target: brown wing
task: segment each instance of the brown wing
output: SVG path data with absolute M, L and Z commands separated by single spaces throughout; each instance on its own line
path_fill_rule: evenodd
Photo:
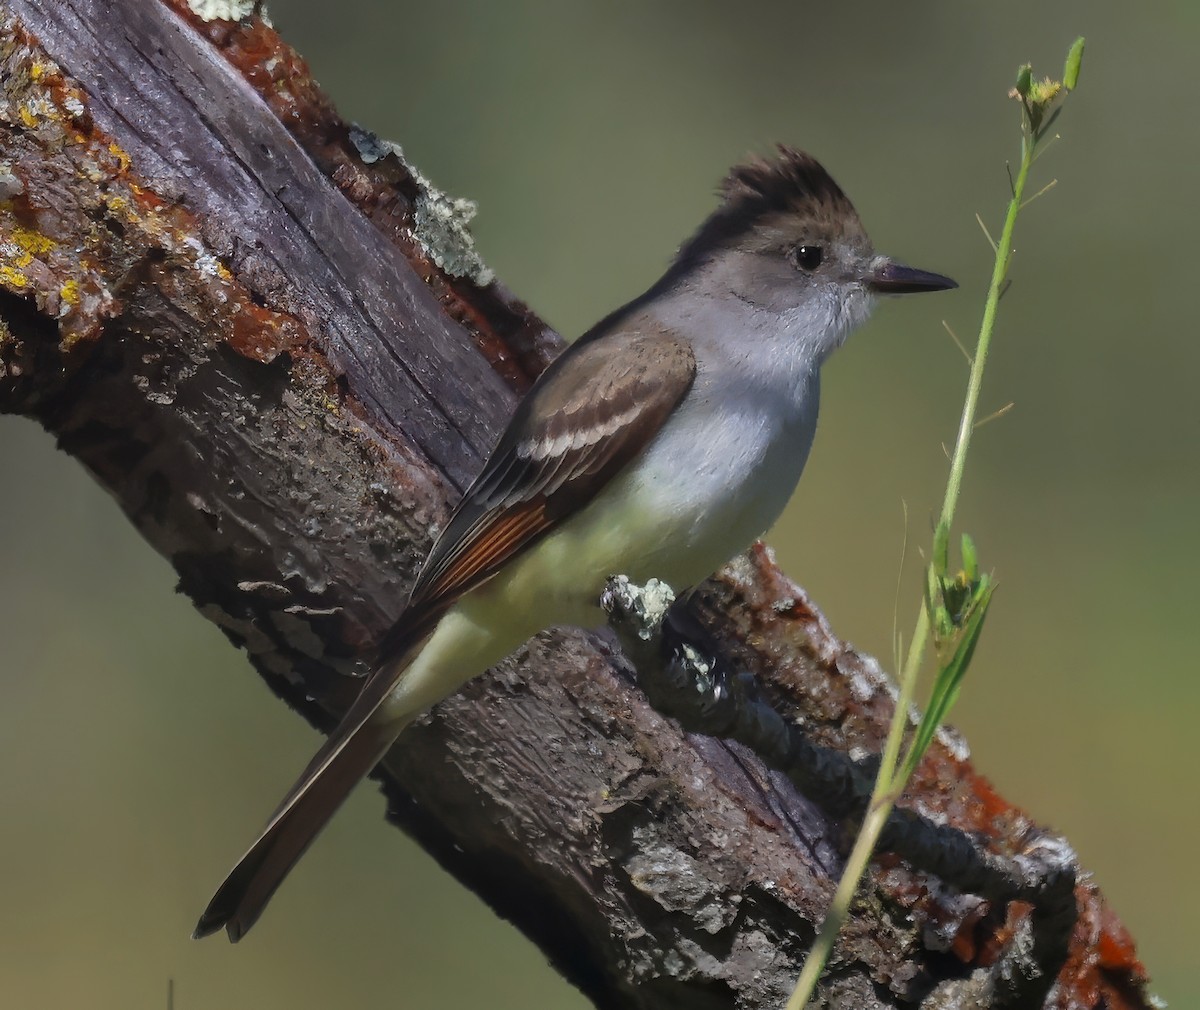
M 432 549 L 413 590 L 409 607 L 385 640 L 381 655 L 387 656 L 409 638 L 412 625 L 425 625 L 455 600 L 491 577 L 510 559 L 584 505 L 656 434 L 690 387 L 695 375 L 695 361 L 689 344 L 670 332 L 656 329 L 637 332 L 619 331 L 571 347 L 550 366 L 519 406 L 508 427 Z

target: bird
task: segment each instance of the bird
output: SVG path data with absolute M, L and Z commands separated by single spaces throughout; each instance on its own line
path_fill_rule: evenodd
M 382 642 L 360 694 L 209 902 L 192 935 L 202 938 L 223 928 L 235 943 L 253 926 L 277 888 L 358 782 L 368 774 L 412 720 L 548 626 L 602 624 L 599 599 L 609 576 L 622 573 L 637 583 L 656 578 L 680 590 L 699 584 L 766 531 L 779 516 L 796 486 L 810 451 L 817 423 L 821 365 L 869 315 L 878 296 L 955 288 L 949 277 L 903 265 L 876 252 L 850 200 L 815 157 L 781 144 L 771 155 L 755 155 L 733 167 L 718 188 L 719 202 L 652 287 L 602 319 L 554 360 L 523 397 L 483 466 L 433 543 L 403 611 Z

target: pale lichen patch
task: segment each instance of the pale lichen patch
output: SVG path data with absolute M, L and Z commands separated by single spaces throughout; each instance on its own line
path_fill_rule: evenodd
M 888 679 L 879 663 L 871 656 L 864 654 L 849 654 L 839 658 L 835 668 L 842 674 L 847 676 L 852 695 L 858 702 L 867 702 L 888 685 Z
M 475 247 L 468 225 L 477 213 L 477 203 L 468 199 L 451 197 L 437 188 L 405 159 L 401 147 L 356 126 L 350 130 L 350 138 L 364 164 L 373 164 L 390 156 L 397 158 L 409 171 L 419 191 L 414 208 L 413 235 L 423 250 L 437 266 L 452 276 L 465 277 L 481 287 L 490 284 L 495 274 L 485 264 Z
M 642 641 L 649 641 L 657 632 L 675 598 L 674 592 L 668 584 L 657 579 L 650 579 L 644 586 L 635 584 L 626 576 L 622 574 L 611 577 L 606 584 L 604 595 L 611 597 L 620 613 L 626 616 L 622 619 L 629 622 L 630 628 Z M 609 604 L 601 603 L 607 610 Z
M 970 756 L 970 749 L 967 741 L 964 736 L 952 727 L 943 724 L 937 730 L 936 737 L 951 755 L 955 759 L 962 762 L 969 760 Z
M 0 161 L 0 201 L 6 201 L 23 194 L 25 190 L 24 183 L 14 171 L 11 162 L 5 161 Z
M 484 263 L 475 247 L 468 226 L 477 211 L 476 202 L 463 198 L 452 198 L 425 182 L 426 189 L 417 200 L 414 219 L 414 236 L 437 265 L 453 276 L 464 276 L 480 286 L 486 286 L 493 280 L 494 274 Z
M 188 8 L 203 21 L 223 20 L 236 22 L 240 22 L 260 10 L 261 5 L 254 0 L 188 0 Z
M 182 249 L 190 253 L 194 264 L 197 270 L 206 276 L 226 280 L 231 276 L 218 257 L 209 251 L 198 238 L 189 235 L 182 237 Z

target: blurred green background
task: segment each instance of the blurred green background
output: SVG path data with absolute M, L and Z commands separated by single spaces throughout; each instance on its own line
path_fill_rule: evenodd
M 348 117 L 397 142 L 444 189 L 478 199 L 477 240 L 498 275 L 568 336 L 650 283 L 713 203 L 713 186 L 731 162 L 782 139 L 817 153 L 852 197 L 880 249 L 960 280 L 954 294 L 887 303 L 827 368 L 821 432 L 800 491 L 771 539 L 786 569 L 808 587 L 843 636 L 890 664 L 893 597 L 907 501 L 911 550 L 899 621 L 910 629 L 918 599 L 916 547 L 926 545 L 961 399 L 966 366 L 940 321 L 973 340 L 991 259 L 974 213 L 998 230 L 1017 133 L 1017 108 L 1004 97 L 1020 61 L 1055 76 L 1075 34 L 1089 37 L 1080 91 L 1060 121 L 1063 137 L 1040 162 L 1034 186 L 1062 180 L 1024 216 L 984 397 L 984 413 L 1015 400 L 1014 411 L 979 434 L 959 515 L 1002 582 L 970 681 L 954 717 L 980 766 L 1009 798 L 1068 835 L 1139 942 L 1159 994 L 1180 1008 L 1200 998 L 1195 968 L 1197 707 L 1196 532 L 1199 343 L 1195 319 L 1200 10 L 1193 0 L 1137 5 L 1109 0 L 1066 3 L 508 3 L 402 4 L 274 0 L 271 15 Z M 241 947 L 187 939 L 207 896 L 316 746 L 316 736 L 272 697 L 218 633 L 173 592 L 173 572 L 136 537 L 112 503 L 27 420 L 0 418 L 3 649 L 0 658 L 0 951 L 0 1000 L 10 1007 L 161 1008 L 173 977 L 176 1007 L 470 1006 L 583 1006 L 533 948 L 382 822 L 378 794 L 361 788 Z

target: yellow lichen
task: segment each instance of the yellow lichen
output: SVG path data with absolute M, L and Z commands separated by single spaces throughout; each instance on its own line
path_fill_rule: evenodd
M 20 290 L 29 286 L 29 281 L 23 271 L 35 257 L 50 252 L 59 244 L 52 239 L 35 231 L 18 226 L 12 226 L 0 241 L 0 284 L 12 290 Z
M 110 154 L 117 158 L 120 164 L 120 170 L 123 172 L 127 170 L 131 163 L 131 158 L 116 142 L 111 142 L 108 148 Z
M 19 106 L 18 115 L 22 123 L 26 128 L 33 129 L 45 122 L 60 122 L 63 118 L 61 111 L 46 95 L 38 94 L 30 97 Z
M 28 280 L 19 270 L 7 265 L 0 264 L 0 285 L 8 288 L 11 290 L 18 290 L 28 286 Z
M 84 340 L 86 334 L 77 330 L 69 330 L 62 333 L 59 343 L 60 350 L 64 353 L 71 351 L 75 346 Z
M 67 281 L 60 287 L 59 292 L 60 298 L 63 303 L 68 306 L 74 306 L 78 304 L 80 297 L 79 284 L 77 280 L 72 279 Z
M 35 231 L 16 226 L 8 233 L 8 241 L 22 251 L 23 262 L 17 264 L 23 266 L 28 264 L 33 256 L 42 255 L 55 249 L 59 245 L 56 241 Z

